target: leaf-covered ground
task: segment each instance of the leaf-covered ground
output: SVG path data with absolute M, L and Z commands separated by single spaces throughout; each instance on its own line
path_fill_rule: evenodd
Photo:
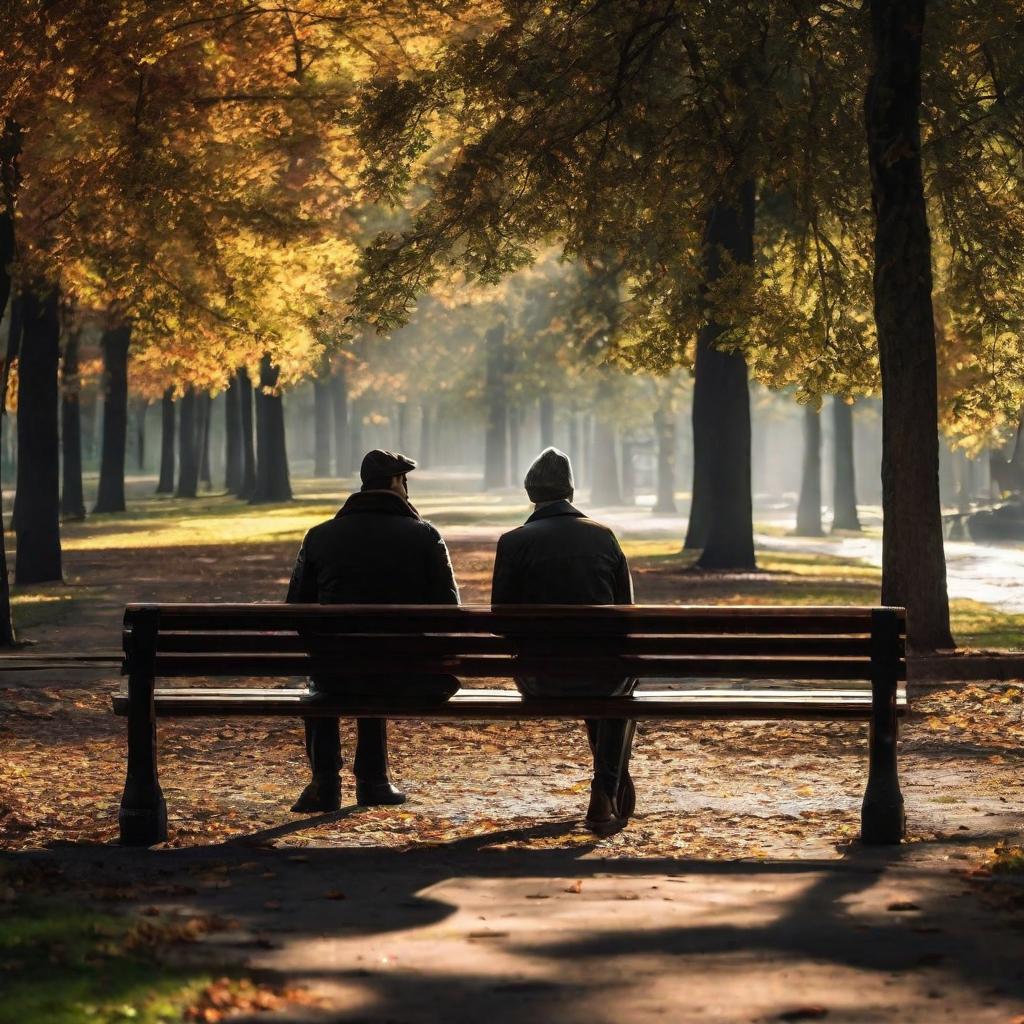
M 1009 1020 L 1024 1009 L 1022 910 L 1013 850 L 1020 845 L 1024 693 L 1017 685 L 953 687 L 917 695 L 902 740 L 901 769 L 912 834 L 898 851 L 867 852 L 854 843 L 865 774 L 866 729 L 851 723 L 642 724 L 635 748 L 638 814 L 622 834 L 599 842 L 578 826 L 589 786 L 583 728 L 570 724 L 391 724 L 393 773 L 412 797 L 402 808 L 358 809 L 307 819 L 287 811 L 307 775 L 299 725 L 277 720 L 165 722 L 160 725 L 161 774 L 171 816 L 169 849 L 148 854 L 112 848 L 124 765 L 124 724 L 109 712 L 115 677 L 105 670 L 73 677 L 3 675 L 0 688 L 0 919 L 0 979 L 21 977 L 20 999 L 35 998 L 20 964 L 46 959 L 65 988 L 49 991 L 51 1010 L 22 1010 L 19 1020 L 218 1019 L 231 1012 L 264 1015 L 285 1007 L 300 1019 L 365 1020 L 521 1020 L 525 1013 L 558 1020 Z M 131 544 L 125 524 L 98 521 L 68 553 L 70 587 L 41 589 L 32 605 L 39 651 L 114 651 L 125 600 L 264 599 L 281 594 L 304 520 L 271 530 L 275 517 L 232 511 L 229 544 L 208 523 L 188 541 L 180 519 L 166 520 L 181 548 L 151 543 L 164 528 L 150 520 L 145 546 Z M 875 579 L 866 568 L 776 554 L 766 573 L 723 580 L 695 575 L 658 540 L 628 541 L 640 601 L 729 601 L 874 600 Z M 466 600 L 486 600 L 493 544 L 474 527 L 451 544 Z M 115 996 L 96 994 L 94 962 Z M 134 941 L 141 920 L 151 925 L 149 946 Z M 26 938 L 24 920 L 51 922 Z M 250 540 L 235 520 L 253 515 Z M 153 984 L 132 988 L 140 970 Z

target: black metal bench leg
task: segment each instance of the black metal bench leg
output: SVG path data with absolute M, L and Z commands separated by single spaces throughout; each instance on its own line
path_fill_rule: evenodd
M 138 666 L 150 668 L 148 672 L 134 672 L 129 676 L 128 751 L 127 775 L 119 813 L 120 841 L 124 846 L 149 846 L 167 840 L 167 822 L 166 805 L 158 778 L 156 736 L 156 719 L 154 705 L 154 677 L 152 673 L 152 661 L 155 656 L 156 618 L 151 622 L 136 622 L 132 632 Z M 140 647 L 147 652 L 140 656 Z
M 899 622 L 895 614 L 886 610 L 873 612 L 872 631 L 872 712 L 869 734 L 869 775 L 862 808 L 862 840 L 865 844 L 876 845 L 899 844 L 904 837 L 906 824 L 904 803 L 899 783 L 897 765 L 898 720 L 896 711 L 897 677 L 900 654 Z

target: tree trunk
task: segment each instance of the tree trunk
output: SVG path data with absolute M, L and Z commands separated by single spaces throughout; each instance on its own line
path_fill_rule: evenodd
M 697 566 L 714 570 L 750 570 L 756 568 L 753 541 L 751 477 L 751 429 L 747 366 L 741 353 L 719 351 L 714 345 L 727 326 L 710 319 L 698 332 L 693 407 L 694 481 L 690 524 L 685 545 L 703 547 Z M 718 281 L 730 262 L 747 265 L 753 262 L 754 202 L 754 183 L 747 181 L 734 200 L 720 200 L 710 209 L 705 236 L 705 279 L 709 287 Z
M 594 506 L 608 506 L 619 505 L 623 503 L 617 455 L 616 430 L 614 424 L 607 419 L 605 415 L 599 415 L 594 419 L 591 464 L 591 479 L 590 500 Z
M 225 489 L 230 494 L 237 494 L 241 489 L 244 476 L 244 462 L 242 448 L 242 432 L 240 398 L 239 394 L 240 388 L 237 375 L 233 375 L 225 395 Z
M 335 449 L 335 475 L 339 478 L 347 478 L 352 471 L 351 448 L 349 433 L 349 420 L 350 416 L 347 380 L 347 369 L 341 363 L 335 369 L 331 379 L 331 385 L 333 404 L 333 418 Z
M 399 452 L 407 454 L 410 446 L 409 431 L 409 410 L 408 403 L 403 401 L 397 404 L 397 443 Z
M 870 77 L 864 104 L 875 228 L 874 249 L 874 312 L 878 339 L 883 398 L 882 504 L 883 508 L 882 603 L 907 607 L 910 644 L 916 651 L 952 648 L 938 480 L 937 365 L 932 299 L 931 249 L 923 183 L 920 144 L 921 51 L 926 0 L 870 0 L 873 48 Z
M 146 469 L 146 425 L 149 403 L 148 399 L 139 399 L 136 404 L 136 461 L 137 469 L 140 473 L 144 473 Z
M 582 483 L 582 446 L 581 442 L 579 416 L 574 410 L 569 416 L 568 433 L 568 452 L 573 469 L 577 488 Z
M 861 531 L 861 526 L 857 508 L 854 451 L 854 406 L 835 395 L 832 400 L 833 422 L 833 513 L 832 530 Z
M 212 478 L 210 458 L 210 442 L 213 398 L 208 391 L 197 394 L 197 442 L 199 469 L 199 480 L 207 491 L 212 489 Z
M 542 449 L 553 446 L 555 442 L 555 413 L 554 400 L 551 395 L 545 394 L 539 398 L 539 417 L 540 443 Z
M 821 431 L 820 410 L 808 404 L 803 409 L 803 457 L 801 486 L 798 503 L 795 535 L 807 537 L 818 537 L 823 535 L 821 511 Z
M 241 445 L 243 470 L 241 488 L 237 493 L 240 498 L 249 499 L 255 491 L 256 479 L 256 456 L 254 436 L 253 388 L 247 370 L 241 367 L 236 374 L 239 387 L 239 406 L 241 430 Z
M 173 388 L 166 388 L 161 400 L 161 451 L 159 475 L 156 493 L 161 494 L 169 494 L 174 492 L 175 462 L 175 404 Z
M 636 505 L 636 477 L 634 461 L 634 441 L 624 438 L 621 442 L 621 468 L 622 500 L 625 505 Z
M 363 449 L 363 430 L 364 410 L 367 400 L 366 396 L 362 395 L 352 403 L 349 431 L 350 449 L 349 459 L 353 472 L 357 471 L 361 463 L 364 454 Z
M 12 283 L 8 269 L 15 256 L 13 202 L 17 178 L 16 161 L 19 148 L 18 142 L 20 135 L 11 121 L 5 121 L 0 141 L 0 179 L 3 183 L 6 200 L 0 214 L 0 321 L 11 298 Z M 2 481 L 0 481 L 0 646 L 12 647 L 16 641 L 12 622 L 9 577 L 2 503 Z M 0 379 L 0 452 L 4 450 L 8 379 L 14 348 L 19 340 L 14 334 L 16 326 L 14 303 L 12 303 L 7 353 Z
M 434 408 L 429 402 L 421 405 L 421 423 L 419 453 L 419 464 L 421 468 L 432 467 L 434 460 Z
M 279 369 L 273 365 L 269 356 L 263 355 L 260 368 L 260 386 L 256 393 L 256 428 L 257 452 L 256 483 L 250 503 L 256 504 L 288 501 L 292 499 L 287 458 L 283 403 L 282 395 L 275 393 L 279 377 Z
M 657 446 L 657 494 L 653 512 L 660 514 L 675 514 L 677 510 L 675 494 L 676 438 L 675 412 L 668 396 L 661 396 L 654 412 L 654 428 Z
M 313 380 L 314 404 L 314 476 L 319 477 L 329 477 L 331 473 L 331 407 L 332 403 L 331 386 L 329 380 Z
M 80 521 L 86 517 L 83 491 L 80 404 L 81 379 L 79 373 L 79 331 L 73 330 L 68 334 L 63 357 L 61 399 L 62 484 L 61 505 L 61 521 Z
M 518 481 L 521 463 L 521 409 L 512 406 L 509 410 L 508 438 L 509 446 L 509 481 L 512 486 Z
M 179 430 L 179 471 L 177 497 L 196 498 L 198 491 L 199 470 L 197 397 L 193 386 L 189 384 L 180 403 Z
M 486 369 L 485 393 L 486 411 L 484 472 L 484 489 L 489 490 L 507 487 L 509 482 L 508 463 L 508 404 L 506 375 L 505 324 L 501 323 L 490 328 L 485 335 Z
M 131 334 L 130 327 L 121 326 L 104 331 L 101 342 L 104 365 L 103 390 L 104 397 L 101 460 L 98 494 L 94 512 L 105 513 L 125 511 L 125 470 L 128 418 L 128 356 Z
M 62 559 L 59 526 L 60 505 L 59 488 L 58 374 L 60 325 L 57 288 L 40 291 L 30 288 L 23 293 L 23 331 L 19 362 L 18 415 L 17 541 L 15 582 L 21 584 L 62 580 Z

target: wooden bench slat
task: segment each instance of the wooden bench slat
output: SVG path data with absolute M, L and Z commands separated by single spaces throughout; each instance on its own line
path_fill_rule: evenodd
M 159 606 L 161 628 L 183 630 L 222 629 L 263 631 L 306 628 L 327 622 L 332 633 L 395 632 L 396 623 L 403 630 L 423 632 L 454 632 L 591 635 L 598 633 L 662 633 L 669 635 L 692 633 L 809 635 L 850 633 L 863 634 L 870 632 L 870 609 L 836 607 L 820 608 L 799 608 L 723 606 L 713 607 L 661 606 L 497 606 L 465 606 L 459 607 L 350 605 L 335 609 L 326 605 L 280 605 L 183 604 Z M 134 615 L 150 606 L 130 605 L 124 617 L 129 626 Z
M 217 676 L 274 678 L 296 676 L 392 676 L 401 670 L 432 673 L 446 673 L 466 678 L 505 678 L 515 675 L 541 675 L 552 678 L 619 675 L 646 678 L 826 679 L 846 680 L 870 678 L 871 664 L 870 658 L 726 657 L 631 655 L 594 658 L 564 657 L 514 658 L 505 656 L 425 657 L 395 661 L 369 656 L 326 659 L 294 654 L 209 655 L 169 654 L 156 656 L 155 665 L 157 677 Z
M 391 698 L 386 702 L 342 697 L 310 703 L 301 701 L 306 689 L 238 689 L 158 688 L 153 698 L 158 717 L 245 716 L 304 717 L 381 717 L 399 719 L 566 719 L 620 717 L 644 719 L 777 719 L 812 720 L 837 718 L 863 720 L 871 716 L 871 690 L 848 690 L 817 689 L 728 691 L 709 689 L 642 691 L 631 697 L 538 699 L 522 697 L 517 691 L 463 689 L 444 705 Z M 116 695 L 113 708 L 118 715 L 127 713 L 127 695 Z M 906 690 L 901 690 L 896 702 L 899 712 L 906 711 Z
M 601 646 L 610 653 L 634 654 L 713 655 L 751 655 L 772 656 L 798 654 L 811 656 L 870 657 L 870 638 L 850 635 L 813 637 L 763 636 L 654 636 L 633 634 L 609 639 Z M 157 649 L 159 653 L 218 654 L 305 654 L 314 651 L 323 656 L 375 655 L 381 651 L 381 635 L 349 635 L 308 637 L 290 633 L 162 632 L 158 636 Z M 574 638 L 531 638 L 521 642 L 511 638 L 481 634 L 439 634 L 405 635 L 398 634 L 387 638 L 387 650 L 391 657 L 457 653 L 483 655 L 512 654 L 528 643 L 531 653 L 555 655 L 569 651 L 579 642 Z

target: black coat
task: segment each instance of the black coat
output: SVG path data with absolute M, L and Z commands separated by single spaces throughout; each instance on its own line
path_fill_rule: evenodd
M 306 535 L 296 561 L 287 596 L 288 603 L 355 604 L 459 604 L 459 593 L 445 543 L 436 529 L 421 518 L 412 505 L 397 494 L 386 490 L 353 493 L 335 517 L 313 528 Z
M 491 595 L 492 604 L 633 604 L 632 582 L 626 559 L 613 532 L 608 528 L 588 518 L 567 501 L 559 501 L 544 506 L 532 514 L 523 526 L 503 535 L 498 543 Z
M 627 561 L 612 530 L 588 518 L 567 501 L 558 501 L 536 510 L 523 526 L 503 535 L 498 544 L 492 587 L 492 604 L 633 604 L 632 583 Z M 614 676 L 549 677 L 517 674 L 514 679 L 522 693 L 536 697 L 579 695 L 610 696 L 629 694 L 636 680 Z M 595 638 L 592 652 L 598 655 L 602 644 Z
M 459 604 L 459 593 L 445 543 L 436 529 L 421 518 L 413 506 L 392 491 L 365 491 L 352 494 L 334 518 L 313 528 L 306 535 L 296 561 L 287 596 L 288 603 L 353 604 Z M 312 681 L 314 691 L 404 695 L 445 700 L 458 689 L 458 681 L 450 675 L 400 674 L 359 678 L 319 676 Z

